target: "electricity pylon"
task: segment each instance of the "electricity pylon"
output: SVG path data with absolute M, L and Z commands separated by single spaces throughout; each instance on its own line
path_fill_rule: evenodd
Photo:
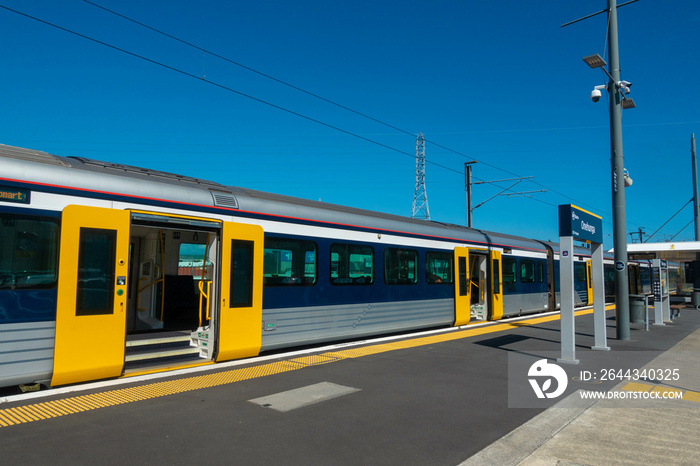
M 429 208 L 425 183 L 425 139 L 422 133 L 419 132 L 416 143 L 416 175 L 412 212 L 411 218 L 421 218 L 426 220 L 430 220 Z

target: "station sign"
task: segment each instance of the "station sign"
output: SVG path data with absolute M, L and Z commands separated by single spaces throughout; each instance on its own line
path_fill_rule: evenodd
M 566 205 L 559 205 L 559 233 L 560 237 L 573 237 L 576 241 L 590 242 L 599 244 L 603 244 L 602 223 L 602 217 L 596 215 L 570 204 Z
M 7 202 L 17 203 L 22 204 L 30 204 L 30 190 L 22 189 L 0 186 L 0 201 Z

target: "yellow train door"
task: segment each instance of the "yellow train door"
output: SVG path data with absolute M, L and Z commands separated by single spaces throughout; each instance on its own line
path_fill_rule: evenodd
M 503 314 L 503 294 L 501 277 L 502 273 L 501 257 L 502 255 L 500 251 L 491 250 L 490 254 L 491 262 L 491 274 L 490 307 L 489 320 L 498 320 L 502 318 Z
M 264 236 L 262 226 L 223 222 L 221 249 L 221 284 L 219 297 L 220 307 L 217 317 L 218 325 L 218 349 L 215 360 L 221 361 L 257 355 L 260 351 L 262 335 L 262 288 Z
M 471 308 L 469 264 L 469 249 L 464 247 L 456 247 L 454 251 L 455 283 L 454 281 L 455 293 L 455 319 L 454 326 L 459 326 L 467 324 L 470 320 L 471 314 Z
M 126 291 L 128 271 L 130 213 L 126 211 L 84 206 L 70 205 L 63 210 L 60 247 L 54 365 L 51 385 L 61 385 L 121 375 L 124 363 L 126 324 Z

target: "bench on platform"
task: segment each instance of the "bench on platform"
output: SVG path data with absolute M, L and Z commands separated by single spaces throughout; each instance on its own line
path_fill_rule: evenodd
M 671 318 L 672 320 L 680 316 L 680 310 L 685 308 L 686 306 L 683 304 L 674 304 L 670 305 L 670 310 Z

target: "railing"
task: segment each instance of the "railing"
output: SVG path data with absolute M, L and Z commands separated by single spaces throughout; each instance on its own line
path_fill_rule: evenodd
M 198 283 L 198 287 L 200 292 L 199 299 L 198 318 L 199 316 L 199 327 L 202 327 L 202 306 L 204 303 L 205 316 L 205 320 L 208 321 L 210 320 L 209 303 L 210 293 L 212 281 L 208 280 L 200 280 Z M 206 293 L 204 290 L 204 286 L 206 282 Z

